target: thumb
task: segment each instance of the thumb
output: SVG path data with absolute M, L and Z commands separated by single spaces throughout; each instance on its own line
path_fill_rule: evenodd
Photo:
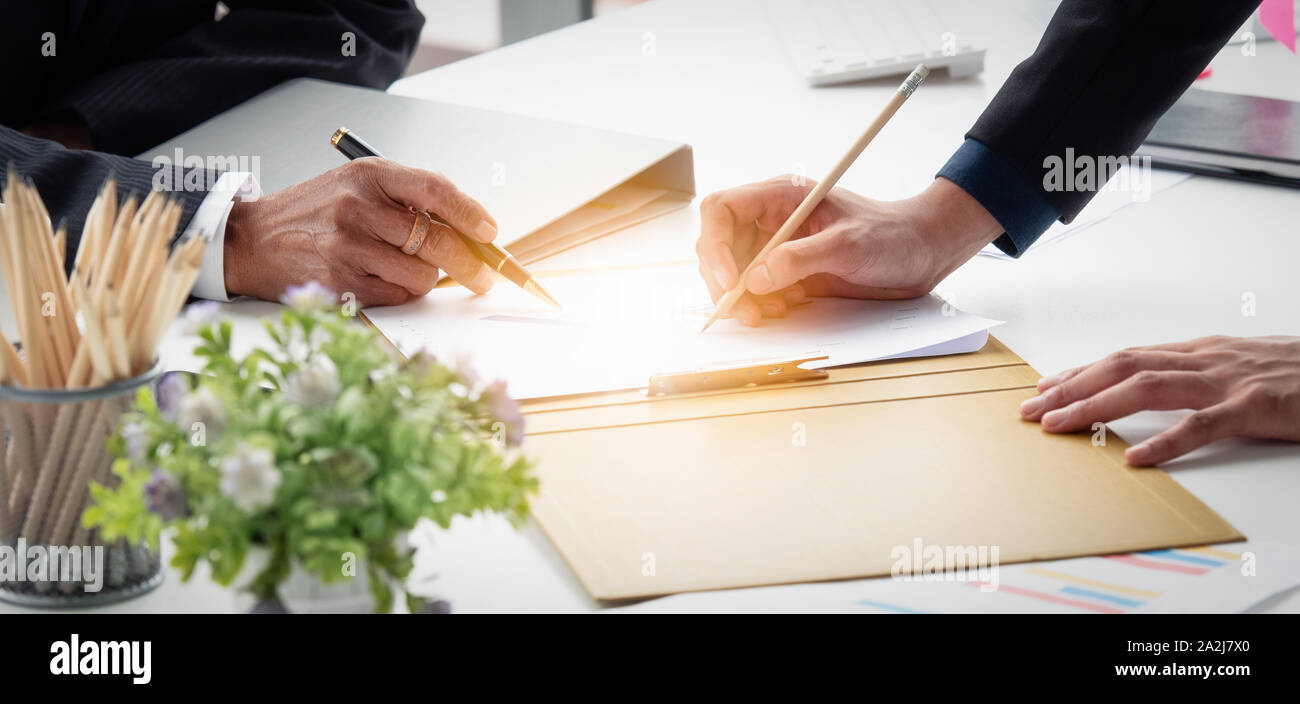
M 764 294 L 781 290 L 817 273 L 832 273 L 837 267 L 837 252 L 842 256 L 840 238 L 843 228 L 832 227 L 809 236 L 784 243 L 773 250 L 750 270 L 745 281 L 747 290 L 755 294 Z

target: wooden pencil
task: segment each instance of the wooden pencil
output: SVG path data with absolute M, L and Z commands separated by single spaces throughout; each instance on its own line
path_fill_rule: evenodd
M 0 379 L 0 383 L 19 386 L 29 386 L 25 364 L 14 345 L 9 341 L 7 337 L 0 333 L 0 353 L 3 357 L 4 370 L 3 379 Z
M 68 252 L 68 232 L 62 225 L 56 230 L 35 186 L 11 170 L 0 194 L 7 206 L 0 210 L 0 273 L 7 283 L 22 350 L 0 333 L 0 384 L 33 388 L 70 388 L 104 384 L 141 373 L 154 361 L 162 334 L 179 313 L 197 277 L 205 242 L 196 237 L 171 245 L 184 209 L 157 191 L 140 200 L 131 195 L 118 208 L 116 183 L 108 179 L 88 212 L 75 253 Z M 69 404 L 5 402 L 2 413 L 7 436 L 0 434 L 0 533 L 17 532 L 31 541 L 85 540 L 91 533 L 78 522 L 90 479 L 107 480 L 109 460 L 103 443 L 131 401 L 126 398 Z
M 9 510 L 14 516 L 25 517 L 30 503 L 31 494 L 36 481 L 38 459 L 33 452 L 32 431 L 28 415 L 21 403 L 3 403 L 3 408 L 9 433 L 9 465 L 15 469 L 9 500 Z
M 120 379 L 131 376 L 130 360 L 126 344 L 125 326 L 120 305 L 114 292 L 110 286 L 105 295 L 104 325 L 108 335 L 109 350 L 115 377 Z
M 76 428 L 81 425 L 84 404 L 62 404 L 51 433 L 53 440 L 41 459 L 22 529 L 21 535 L 34 539 L 42 536 L 45 518 L 52 500 L 52 493 L 67 463 L 64 458 L 73 453 L 69 449 L 74 445 L 69 440 Z
M 104 441 L 111 432 L 114 421 L 109 419 L 109 403 L 105 400 L 86 402 L 85 417 L 92 419 L 83 435 L 79 437 L 78 453 L 69 453 L 65 476 L 58 491 L 54 495 L 55 505 L 51 506 L 45 530 L 47 545 L 68 545 L 88 493 L 88 483 L 99 465 L 108 463 Z
M 5 221 L 5 245 L 11 270 L 7 274 L 8 289 L 30 374 L 31 385 L 36 388 L 48 388 L 50 376 L 47 372 L 48 358 L 43 349 L 44 336 L 38 334 L 33 319 L 32 302 L 38 298 L 22 244 L 22 233 L 26 228 L 22 214 L 25 199 L 19 199 L 17 195 L 18 181 L 17 175 L 11 168 L 8 172 L 2 198 L 7 205 L 0 213 Z
M 52 334 L 58 367 L 58 377 L 62 379 L 71 363 L 74 347 L 78 340 L 75 322 L 75 309 L 72 307 L 66 279 L 60 258 L 53 249 L 57 237 L 52 228 L 51 219 L 42 202 L 36 187 L 29 180 L 19 191 L 26 201 L 26 214 L 30 227 L 27 245 L 37 271 L 42 304 L 41 316 L 46 322 L 45 326 Z

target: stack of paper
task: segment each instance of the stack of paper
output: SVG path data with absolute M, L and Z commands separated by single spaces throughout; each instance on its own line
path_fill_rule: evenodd
M 807 366 L 835 366 L 893 357 L 972 352 L 982 347 L 995 321 L 967 314 L 932 296 L 900 301 L 868 301 L 820 298 L 791 310 L 785 318 L 765 320 L 759 328 L 749 328 L 734 320 L 723 320 L 705 333 L 699 332 L 713 307 L 693 262 L 630 269 L 550 276 L 537 272 L 541 284 L 566 307 L 563 312 L 552 310 L 512 285 L 501 282 L 489 295 L 475 296 L 461 287 L 438 288 L 422 299 L 402 306 L 367 309 L 366 315 L 405 355 L 423 349 L 446 361 L 466 356 L 479 373 L 508 380 L 512 395 L 522 399 L 644 387 L 653 372 L 690 370 L 705 365 L 826 354 L 829 359 Z

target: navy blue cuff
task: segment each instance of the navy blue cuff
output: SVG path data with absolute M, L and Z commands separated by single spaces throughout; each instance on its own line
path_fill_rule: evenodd
M 1018 257 L 1059 218 L 1059 213 L 1050 203 L 1039 188 L 1027 182 L 1012 165 L 979 141 L 967 138 L 936 176 L 945 178 L 957 185 L 978 201 L 997 221 L 1005 231 L 993 243 L 1010 257 Z

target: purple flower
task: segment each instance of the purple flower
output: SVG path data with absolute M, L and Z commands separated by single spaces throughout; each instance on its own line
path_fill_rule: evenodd
M 451 604 L 445 600 L 431 600 L 424 603 L 417 612 L 417 614 L 452 614 Z
M 507 392 L 507 382 L 499 379 L 492 382 L 485 387 L 480 396 L 480 400 L 485 403 L 490 413 L 504 425 L 506 445 L 517 446 L 522 442 L 524 435 L 524 417 L 519 405 Z M 494 422 L 493 427 L 494 432 L 498 431 L 498 426 Z
M 155 395 L 160 412 L 166 420 L 174 422 L 180 401 L 191 390 L 184 372 L 168 372 L 158 382 L 155 391 Z
M 312 280 L 298 286 L 288 286 L 280 299 L 281 303 L 303 312 L 327 308 L 335 305 L 338 299 L 337 293 L 316 281 Z
M 265 597 L 258 600 L 250 610 L 248 614 L 287 614 L 291 612 L 275 597 Z
M 218 320 L 221 312 L 221 305 L 214 301 L 204 301 L 189 305 L 186 309 L 183 318 L 183 329 L 186 334 L 197 335 L 200 331 Z
M 177 480 L 169 474 L 156 468 L 144 488 L 148 509 L 152 512 L 158 514 L 164 521 L 169 521 L 189 515 L 185 493 Z

